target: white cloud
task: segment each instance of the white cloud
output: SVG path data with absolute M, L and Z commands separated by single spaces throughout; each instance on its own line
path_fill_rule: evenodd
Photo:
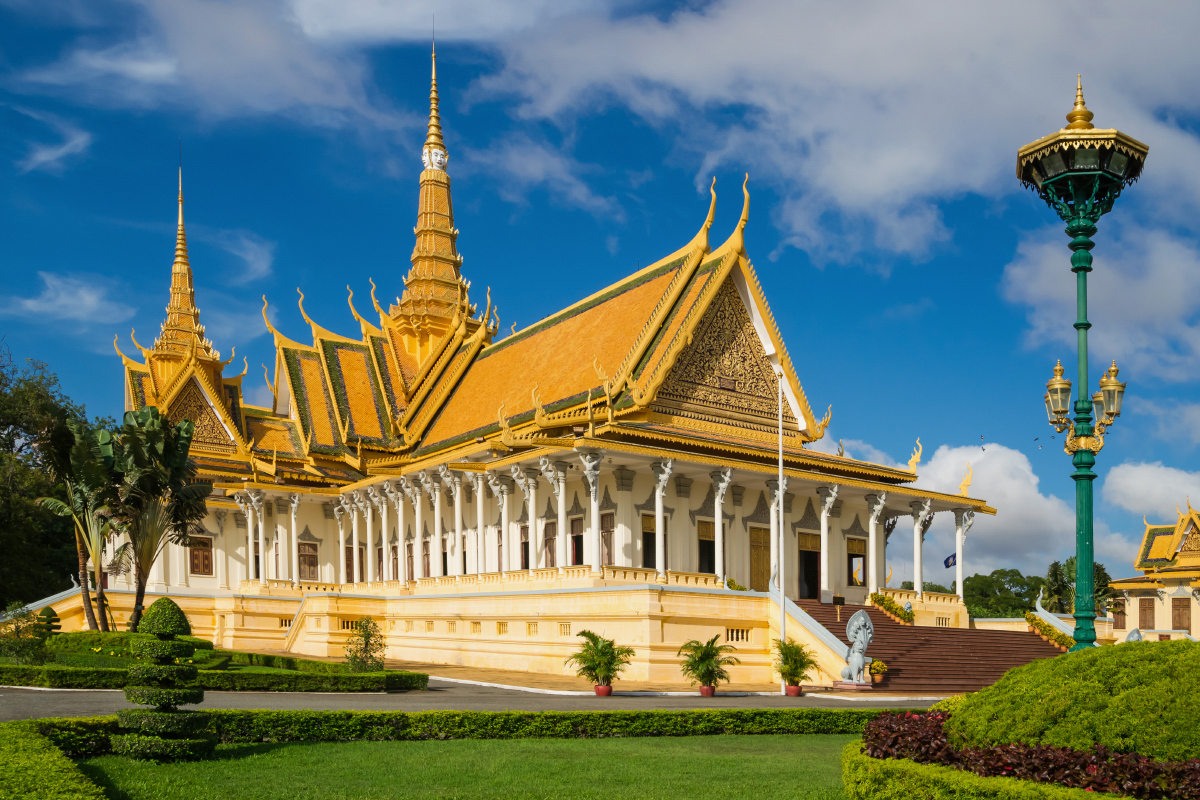
M 241 285 L 271 275 L 277 243 L 266 239 L 252 231 L 241 229 L 213 229 L 202 226 L 193 226 L 195 233 L 200 240 L 212 243 L 242 260 L 243 265 L 229 281 L 235 285 Z
M 38 271 L 38 275 L 44 285 L 40 294 L 30 297 L 11 296 L 0 303 L 0 315 L 36 320 L 65 320 L 86 323 L 113 323 L 127 320 L 135 314 L 135 308 L 109 298 L 113 286 L 110 281 L 100 276 L 81 274 L 61 274 Z
M 835 437 L 830 428 L 822 438 L 808 445 L 809 449 L 819 452 L 837 454 L 840 446 L 843 450 L 843 455 L 868 462 L 890 467 L 901 466 L 889 454 L 864 441 L 853 439 L 842 440 Z
M 1126 414 L 1131 408 L 1138 413 L 1154 416 L 1156 420 L 1155 436 L 1164 441 L 1177 443 L 1182 439 L 1189 441 L 1193 444 L 1200 444 L 1200 403 L 1172 401 L 1161 403 L 1137 397 L 1131 392 L 1126 393 L 1124 408 Z
M 1200 246 L 1190 237 L 1130 224 L 1114 223 L 1105 230 L 1104 246 L 1094 251 L 1094 270 L 1089 277 L 1089 318 L 1095 325 L 1089 333 L 1089 351 L 1102 362 L 1115 358 L 1124 370 L 1123 379 L 1135 375 L 1175 381 L 1192 381 L 1200 364 Z M 1027 235 L 1019 244 L 1016 258 L 1005 268 L 1001 286 L 1006 299 L 1029 307 L 1027 341 L 1032 347 L 1054 342 L 1063 345 L 1064 357 L 1073 352 L 1077 335 L 1072 326 L 1076 313 L 1076 277 L 1071 271 L 1067 237 L 1055 226 Z
M 586 0 L 489 0 L 485 3 L 474 0 L 432 0 L 428 2 L 393 2 L 378 0 L 350 3 L 343 0 L 292 0 L 291 7 L 297 21 L 306 34 L 315 39 L 331 39 L 373 42 L 412 39 L 428 41 L 431 35 L 431 23 L 437 14 L 437 39 L 442 40 L 490 40 L 532 26 L 546 18 L 603 7 L 602 3 Z
M 624 220 L 624 211 L 615 198 L 602 196 L 592 191 L 582 176 L 598 170 L 596 166 L 580 163 L 565 152 L 523 134 L 514 134 L 498 141 L 485 150 L 466 150 L 465 157 L 472 168 L 500 177 L 500 196 L 511 202 L 524 203 L 529 190 L 544 188 L 558 201 L 584 210 L 596 216 Z
M 15 163 L 21 173 L 37 170 L 60 174 L 66 166 L 64 162 L 72 157 L 86 152 L 93 139 L 92 134 L 66 121 L 54 114 L 18 107 L 16 111 L 49 126 L 61 137 L 61 141 L 53 144 L 39 143 L 32 143 L 26 156 Z
M 1102 487 L 1102 496 L 1105 501 L 1138 515 L 1145 515 L 1150 521 L 1173 522 L 1176 507 L 1181 506 L 1191 497 L 1200 498 L 1200 474 L 1164 465 L 1160 462 L 1140 463 L 1127 462 L 1115 466 L 1109 470 Z
M 935 306 L 931 298 L 924 297 L 915 302 L 892 305 L 884 309 L 881 315 L 882 319 L 893 321 L 905 321 L 918 319 L 928 311 L 932 310 Z

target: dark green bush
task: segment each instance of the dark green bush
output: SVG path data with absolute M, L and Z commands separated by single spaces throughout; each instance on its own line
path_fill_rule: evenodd
M 180 738 L 174 739 L 134 734 L 119 734 L 111 736 L 111 747 L 114 754 L 139 759 L 163 761 L 194 760 L 211 754 L 215 745 L 211 739 L 196 739 Z
M 73 762 L 30 722 L 12 722 L 0 724 L 0 798 L 7 800 L 105 800 L 105 794 L 84 776 Z
M 61 666 L 79 668 L 97 668 L 128 669 L 132 664 L 136 663 L 136 659 L 126 656 L 109 656 L 90 653 L 62 652 L 53 652 L 53 663 Z
M 842 752 L 842 772 L 845 795 L 852 800 L 954 800 L 1086 800 L 1098 797 L 1112 797 L 1079 789 L 1002 777 L 982 777 L 950 767 L 931 764 L 919 764 L 907 759 L 873 759 L 862 752 L 862 742 L 855 741 L 848 744 Z
M 167 597 L 162 597 L 157 600 L 147 609 L 138 625 L 138 632 L 163 637 L 171 637 L 189 635 L 193 632 L 185 614 L 175 602 Z
M 956 748 L 1021 742 L 1089 750 L 1097 743 L 1119 752 L 1131 752 L 1165 761 L 1183 761 L 1200 757 L 1200 651 L 1200 643 L 1182 640 L 1166 642 L 1141 642 L 1094 648 L 1038 661 L 1010 670 L 993 685 L 963 698 L 944 727 L 950 742 Z
M 191 705 L 203 702 L 203 689 L 188 687 L 168 687 L 141 685 L 125 685 L 124 692 L 126 699 L 131 703 L 151 705 L 162 711 L 182 705 Z

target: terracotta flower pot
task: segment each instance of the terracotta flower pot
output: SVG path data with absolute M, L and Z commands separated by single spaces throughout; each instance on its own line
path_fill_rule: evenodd
M 798 685 L 787 685 L 785 688 L 786 696 L 791 697 L 798 697 L 802 696 L 802 687 Z
M 700 696 L 705 697 L 713 697 L 715 694 L 715 687 L 709 686 L 701 686 L 699 688 Z
M 872 682 L 877 684 L 882 682 L 884 675 L 882 674 L 871 674 Z
M 600 685 L 596 685 L 594 687 L 595 695 L 603 697 L 610 697 L 614 688 L 610 685 L 604 686 Z

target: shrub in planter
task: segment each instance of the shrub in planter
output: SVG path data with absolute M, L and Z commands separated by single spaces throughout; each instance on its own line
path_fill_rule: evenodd
M 888 670 L 886 663 L 879 659 L 874 659 L 869 666 L 869 672 L 872 677 L 874 683 L 878 683 L 882 682 Z
M 677 656 L 686 654 L 680 665 L 681 673 L 693 684 L 700 684 L 702 696 L 712 696 L 720 682 L 729 682 L 730 678 L 725 666 L 740 664 L 739 658 L 725 654 L 736 651 L 733 645 L 718 645 L 719 634 L 706 642 L 695 640 L 688 641 L 679 648 Z
M 801 682 L 808 679 L 811 671 L 816 668 L 816 661 L 811 652 L 803 645 L 794 641 L 789 637 L 786 641 L 774 640 L 774 645 L 777 657 L 773 667 L 789 689 L 794 688 L 798 690 Z M 799 696 L 799 691 L 788 691 L 789 695 Z
M 118 713 L 120 727 L 138 732 L 111 736 L 113 752 L 135 758 L 162 760 L 197 759 L 213 751 L 213 741 L 196 737 L 208 724 L 209 715 L 203 712 L 179 711 L 177 706 L 198 704 L 203 701 L 204 690 L 187 686 L 198 678 L 195 665 L 176 663 L 193 655 L 195 647 L 174 637 L 191 633 L 186 617 L 174 602 L 164 597 L 156 601 L 146 612 L 139 625 L 139 632 L 155 636 L 134 640 L 129 649 L 141 660 L 129 669 L 130 684 L 125 687 L 125 698 L 132 703 L 154 706 L 153 710 L 129 709 Z
M 880 593 L 873 593 L 870 597 L 871 603 L 900 621 L 912 625 L 915 619 L 915 613 L 911 611 L 907 611 L 896 603 L 892 598 Z
M 635 651 L 630 646 L 617 646 L 614 639 L 606 639 L 588 630 L 581 630 L 578 635 L 586 640 L 578 651 L 566 660 L 566 664 L 576 665 L 576 674 L 591 681 L 596 689 L 596 695 L 610 696 L 612 683 L 628 665 Z

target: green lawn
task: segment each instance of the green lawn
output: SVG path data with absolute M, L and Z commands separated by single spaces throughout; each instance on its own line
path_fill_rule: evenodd
M 115 800 L 380 800 L 387 798 L 468 798 L 475 800 L 522 798 L 588 800 L 655 799 L 671 800 L 804 798 L 843 800 L 839 760 L 841 747 L 857 737 L 850 735 L 798 735 L 794 736 L 714 736 L 580 740 L 539 739 L 221 745 L 212 761 L 159 765 L 108 755 L 83 762 L 81 768 Z

